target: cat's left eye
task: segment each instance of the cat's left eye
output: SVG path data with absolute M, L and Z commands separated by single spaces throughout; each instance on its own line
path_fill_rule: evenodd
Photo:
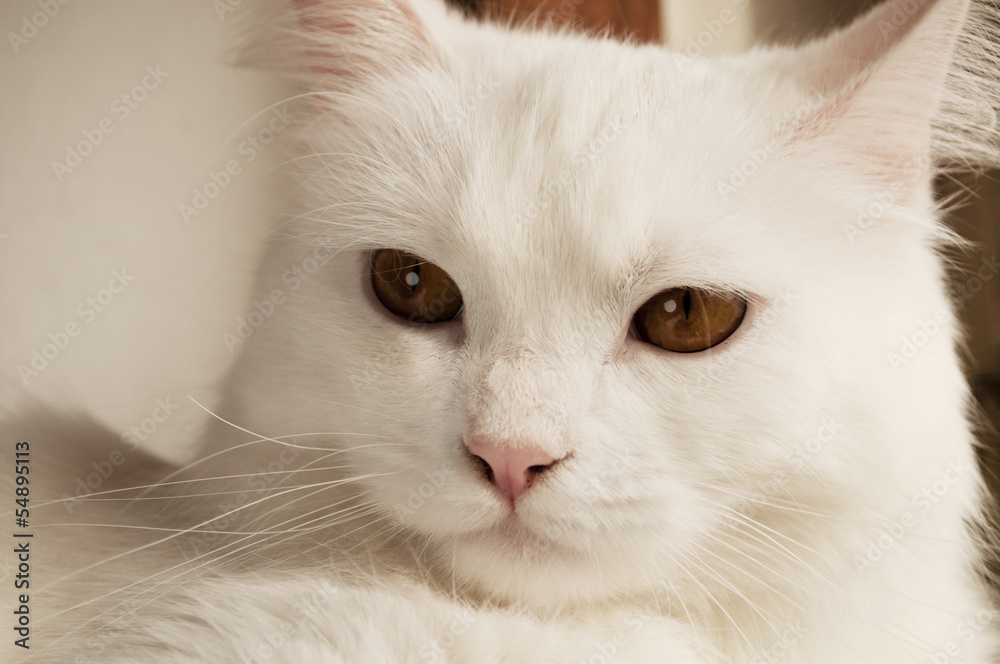
M 461 313 L 463 302 L 458 286 L 446 272 L 436 265 L 408 252 L 392 249 L 380 249 L 373 253 L 371 259 L 371 282 L 376 295 L 385 308 L 400 318 L 413 322 L 426 323 L 436 323 L 454 320 Z
M 734 294 L 717 293 L 697 288 L 672 288 L 658 294 L 644 304 L 635 314 L 633 320 L 633 330 L 638 339 L 670 351 L 686 353 L 699 352 L 717 345 L 732 335 L 742 323 L 747 309 L 747 300 Z

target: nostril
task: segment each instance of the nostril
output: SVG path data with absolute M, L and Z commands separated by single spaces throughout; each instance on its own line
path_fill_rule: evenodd
M 516 500 L 527 491 L 536 477 L 552 468 L 559 461 L 538 446 L 530 445 L 515 446 L 495 443 L 476 438 L 467 441 L 467 448 L 470 454 L 482 467 L 487 480 L 513 505 Z
M 489 463 L 483 458 L 477 455 L 470 453 L 473 460 L 481 465 L 487 480 L 492 483 L 494 479 L 493 475 L 493 470 Z

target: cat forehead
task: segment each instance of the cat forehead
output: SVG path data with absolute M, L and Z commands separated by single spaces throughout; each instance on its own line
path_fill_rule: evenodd
M 726 64 L 696 61 L 653 47 L 638 48 L 575 38 L 535 48 L 513 42 L 491 56 L 480 54 L 476 65 L 445 77 L 412 83 L 423 89 L 389 99 L 393 123 L 406 122 L 407 132 L 389 131 L 378 137 L 381 158 L 391 161 L 379 174 L 363 173 L 358 197 L 378 207 L 364 214 L 363 240 L 372 245 L 405 248 L 453 271 L 499 265 L 523 275 L 571 270 L 616 283 L 660 267 L 669 255 L 677 272 L 694 281 L 719 271 L 705 257 L 721 259 L 734 243 L 730 225 L 711 222 L 727 215 L 716 186 L 739 158 L 763 143 L 775 125 L 764 95 L 773 94 L 787 103 L 789 90 L 747 82 L 753 67 L 738 59 Z M 682 264 L 701 256 L 698 270 Z
M 509 73 L 501 65 L 485 77 L 494 82 L 480 108 L 471 109 L 455 131 L 462 139 L 461 163 L 467 168 L 466 200 L 482 211 L 493 211 L 503 217 L 482 228 L 506 235 L 511 226 L 539 237 L 577 232 L 586 228 L 615 230 L 614 238 L 649 243 L 659 230 L 670 231 L 671 221 L 700 209 L 706 212 L 719 193 L 716 185 L 734 164 L 770 141 L 777 127 L 775 107 L 790 104 L 796 93 L 788 86 L 749 85 L 746 65 L 726 66 L 688 60 L 656 48 L 633 49 L 614 43 L 601 43 L 599 48 L 558 54 L 540 64 L 534 60 Z M 602 247 L 619 244 L 599 232 Z M 468 218 L 475 210 L 463 210 L 459 218 Z

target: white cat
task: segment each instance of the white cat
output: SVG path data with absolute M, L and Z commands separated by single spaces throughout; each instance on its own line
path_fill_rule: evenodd
M 247 59 L 290 72 L 308 85 L 298 140 L 296 204 L 264 262 L 255 301 L 270 303 L 224 387 L 225 404 L 198 457 L 180 471 L 138 467 L 72 507 L 74 526 L 39 528 L 32 662 L 453 662 L 457 663 L 990 662 L 1000 653 L 978 526 L 984 502 L 941 252 L 955 244 L 932 197 L 931 179 L 948 166 L 991 165 L 1000 157 L 995 106 L 1000 99 L 994 8 L 961 0 L 893 0 L 824 40 L 712 61 L 546 29 L 525 31 L 466 21 L 429 0 L 301 0 L 266 19 Z M 6 426 L 5 440 L 32 438 L 43 488 L 99 457 L 104 433 L 83 421 L 26 416 Z M 37 517 L 65 523 L 65 504 L 35 505 Z

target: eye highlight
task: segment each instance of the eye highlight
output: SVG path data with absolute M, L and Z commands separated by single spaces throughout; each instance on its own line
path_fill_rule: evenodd
M 735 295 L 721 294 L 702 289 L 680 287 L 663 291 L 642 305 L 635 314 L 633 320 L 633 330 L 638 339 L 670 351 L 688 353 L 703 351 L 717 345 L 733 334 L 741 325 L 747 309 L 747 300 Z
M 412 322 L 427 323 L 436 323 L 454 320 L 460 313 L 463 305 L 462 296 L 456 284 L 446 272 L 434 264 L 426 261 L 411 253 L 393 249 L 378 249 L 371 255 L 371 280 L 376 296 L 385 308 L 398 317 Z

